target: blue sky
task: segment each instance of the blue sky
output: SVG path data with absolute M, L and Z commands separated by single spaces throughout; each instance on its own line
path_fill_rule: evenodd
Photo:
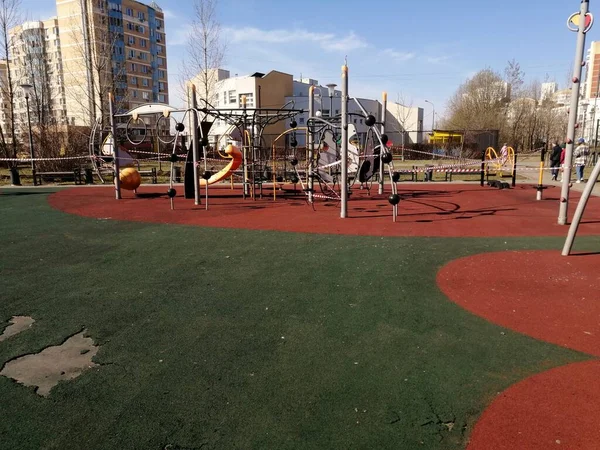
M 431 117 L 431 105 L 423 102 L 427 99 L 434 103 L 438 114 L 443 114 L 448 99 L 462 82 L 479 70 L 488 67 L 502 72 L 508 60 L 517 59 L 529 79 L 545 79 L 546 75 L 563 86 L 571 75 L 576 39 L 576 34 L 566 28 L 566 19 L 580 8 L 580 0 L 506 0 L 490 2 L 478 0 L 431 0 L 427 1 L 385 0 L 371 3 L 363 0 L 306 0 L 300 3 L 281 0 L 220 0 L 219 15 L 228 49 L 224 67 L 239 75 L 274 69 L 319 80 L 320 84 L 339 83 L 341 66 L 347 55 L 350 74 L 350 95 L 378 98 L 385 89 L 393 101 L 400 96 L 406 103 L 425 108 L 425 120 Z M 171 89 L 177 86 L 181 64 L 185 62 L 186 51 L 185 42 L 192 18 L 192 1 L 172 0 L 156 0 L 165 12 Z M 22 0 L 24 12 L 32 19 L 52 17 L 55 13 L 53 0 Z M 600 39 L 600 22 L 588 34 L 588 42 Z M 172 104 L 178 102 L 172 94 Z

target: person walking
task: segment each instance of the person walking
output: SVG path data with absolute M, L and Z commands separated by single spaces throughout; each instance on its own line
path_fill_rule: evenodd
M 589 147 L 585 143 L 585 139 L 581 137 L 578 141 L 579 146 L 575 149 L 574 154 L 577 179 L 576 183 L 580 183 L 583 181 L 584 169 L 586 165 L 589 152 Z
M 551 170 L 552 176 L 552 180 L 557 181 L 558 174 L 560 169 L 561 159 L 562 147 L 556 142 L 555 142 L 552 149 L 552 152 L 550 156 Z

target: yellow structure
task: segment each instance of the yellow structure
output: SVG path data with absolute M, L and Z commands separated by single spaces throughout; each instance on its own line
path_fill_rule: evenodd
M 512 175 L 515 169 L 515 153 L 512 147 L 507 147 L 507 154 L 504 158 L 496 152 L 494 148 L 488 147 L 485 154 L 485 170 L 486 176 L 491 170 L 495 171 L 498 176 L 502 177 L 504 171 L 508 171 Z
M 124 168 L 120 173 L 119 180 L 120 178 L 121 188 L 127 190 L 136 190 L 140 186 L 141 182 L 141 177 L 138 171 L 134 168 Z
M 463 133 L 458 132 L 454 131 L 446 131 L 434 130 L 429 139 L 430 144 L 441 145 L 462 145 L 463 143 L 464 137 Z

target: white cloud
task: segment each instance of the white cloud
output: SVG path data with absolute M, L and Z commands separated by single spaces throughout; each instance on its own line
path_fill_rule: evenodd
M 165 20 L 166 19 L 173 19 L 177 17 L 175 13 L 170 10 L 166 9 L 163 10 Z
M 444 63 L 452 58 L 448 55 L 444 55 L 442 56 L 431 56 L 426 58 L 426 61 L 431 64 L 440 64 Z
M 327 51 L 334 51 L 347 52 L 358 49 L 367 47 L 368 43 L 351 31 L 347 36 L 338 36 L 333 33 L 317 33 L 301 29 L 291 30 L 276 29 L 270 30 L 263 30 L 251 27 L 233 29 L 227 28 L 223 30 L 229 41 L 235 43 L 246 43 L 253 42 L 273 44 L 296 43 L 300 44 L 310 42 L 317 44 L 323 49 Z
M 184 24 L 186 25 L 181 25 L 168 33 L 167 37 L 167 41 L 168 45 L 173 46 L 181 46 L 186 44 L 190 35 L 192 34 L 193 28 L 191 24 Z
M 400 52 L 389 48 L 382 51 L 382 54 L 387 57 L 392 59 L 398 62 L 402 62 L 407 61 L 414 58 L 417 55 L 413 52 Z

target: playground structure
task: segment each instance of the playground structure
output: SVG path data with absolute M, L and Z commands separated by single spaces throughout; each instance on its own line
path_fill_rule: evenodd
M 342 112 L 338 116 L 324 118 L 314 112 L 314 88 L 311 88 L 307 125 L 304 129 L 298 128 L 295 117 L 306 111 L 295 109 L 293 100 L 280 108 L 248 108 L 246 98 L 242 95 L 241 108 L 222 109 L 214 107 L 204 100 L 202 108 L 197 105 L 195 87 L 190 85 L 192 103 L 190 108 L 181 109 L 159 104 L 144 105 L 122 114 L 115 114 L 113 96 L 109 97 L 110 127 L 104 128 L 100 119 L 92 131 L 89 148 L 95 171 L 104 183 L 103 173 L 113 172 L 116 199 L 121 199 L 120 166 L 140 166 L 140 159 L 133 157 L 132 153 L 149 155 L 149 159 L 165 156 L 171 165 L 168 194 L 173 208 L 173 200 L 177 193 L 174 187 L 176 176 L 175 164 L 185 159 L 185 198 L 195 198 L 195 204 L 200 204 L 200 188 L 204 186 L 208 206 L 208 186 L 232 176 L 242 176 L 243 198 L 256 198 L 256 187 L 265 180 L 265 167 L 271 165 L 274 196 L 277 186 L 286 181 L 285 176 L 277 175 L 278 169 L 275 142 L 269 150 L 264 144 L 263 133 L 268 126 L 284 120 L 289 121 L 291 129 L 281 134 L 276 140 L 290 133 L 293 155 L 283 157 L 284 164 L 289 162 L 293 169 L 289 182 L 300 183 L 309 203 L 313 205 L 315 198 L 335 199 L 341 203 L 341 218 L 347 217 L 347 204 L 351 188 L 357 180 L 370 191 L 371 184 L 377 179 L 379 193 L 383 194 L 384 164 L 388 168 L 391 191 L 389 199 L 395 221 L 399 200 L 396 185 L 400 175 L 393 173 L 393 158 L 386 146 L 388 139 L 385 133 L 385 118 L 387 98 L 385 93 L 380 121 L 366 111 L 357 99 L 348 96 L 348 68 L 345 64 L 342 68 Z M 223 153 L 217 150 L 220 158 L 210 160 L 212 166 L 209 171 L 209 145 L 208 134 L 215 120 L 220 120 L 230 125 L 227 147 Z M 365 142 L 359 142 L 355 127 L 348 122 L 351 115 L 360 115 L 369 127 Z M 304 168 L 298 166 L 296 132 L 307 132 L 307 145 Z M 138 150 L 143 146 L 156 145 L 160 142 L 170 150 L 163 154 Z M 181 140 L 187 119 L 191 128 L 191 144 L 187 150 Z M 355 101 L 364 115 L 348 113 L 348 101 Z M 315 181 L 320 187 L 321 193 L 315 193 Z M 123 147 L 122 142 L 130 143 L 129 151 Z M 215 171 L 214 166 L 220 164 L 224 166 Z M 125 123 L 117 126 L 117 120 Z M 198 172 L 203 165 L 203 173 Z

